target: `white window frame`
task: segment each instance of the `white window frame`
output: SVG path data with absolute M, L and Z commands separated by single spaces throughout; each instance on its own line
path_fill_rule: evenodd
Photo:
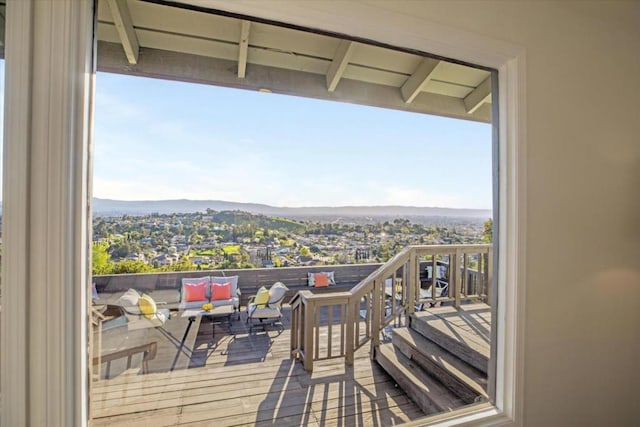
M 93 84 L 93 0 L 20 0 L 7 3 L 3 207 L 3 301 L 1 325 L 1 380 L 2 406 L 0 425 L 86 425 L 88 416 L 87 333 L 87 289 L 89 246 L 90 145 Z M 525 147 L 525 55 L 524 48 L 384 9 L 371 4 L 341 1 L 338 13 L 333 2 L 266 2 L 210 0 L 191 2 L 233 12 L 338 33 L 417 50 L 497 69 L 499 82 L 499 222 L 498 306 L 495 321 L 497 342 L 495 406 L 489 405 L 466 412 L 433 416 L 431 426 L 521 424 L 523 409 L 526 190 Z
M 9 0 L 6 9 L 5 45 L 5 119 L 3 157 L 3 246 L 0 379 L 2 406 L 0 426 L 86 426 L 88 416 L 87 323 L 90 229 L 88 196 L 91 192 L 88 186 L 93 82 L 93 0 Z

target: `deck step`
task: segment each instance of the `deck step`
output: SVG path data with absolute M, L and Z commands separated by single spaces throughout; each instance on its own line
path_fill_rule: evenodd
M 424 337 L 433 342 L 465 362 L 477 369 L 486 374 L 488 370 L 488 363 L 490 351 L 490 347 L 488 342 L 484 341 L 477 335 L 456 327 L 438 315 L 428 312 L 419 312 L 411 314 L 410 323 L 410 328 L 416 331 Z
M 405 356 L 394 347 L 392 343 L 380 345 L 376 352 L 376 360 L 389 374 L 404 391 L 422 410 L 426 415 L 443 412 L 451 411 L 466 404 L 465 402 L 450 391 L 437 380 L 426 373 L 414 362 Z
M 393 331 L 392 342 L 401 353 L 416 363 L 431 376 L 435 378 L 462 399 L 466 403 L 473 403 L 487 398 L 486 390 L 487 384 L 487 379 L 486 375 L 424 337 L 416 331 L 405 328 L 398 328 Z

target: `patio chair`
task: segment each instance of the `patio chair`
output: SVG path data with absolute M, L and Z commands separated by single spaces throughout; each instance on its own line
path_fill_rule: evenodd
M 288 289 L 282 282 L 275 282 L 268 291 L 263 287 L 259 290 L 257 294 L 249 299 L 247 306 L 247 322 L 249 325 L 249 333 L 254 326 L 262 326 L 263 328 L 267 325 L 274 324 L 281 321 L 282 317 L 281 306 Z M 253 324 L 257 320 L 259 324 Z
M 157 303 L 149 296 L 144 294 L 140 295 L 135 289 L 131 288 L 117 300 L 115 306 L 119 308 L 127 320 L 127 327 L 128 331 L 149 328 L 162 327 L 170 317 L 170 313 L 169 309 L 160 309 L 156 307 L 162 303 Z

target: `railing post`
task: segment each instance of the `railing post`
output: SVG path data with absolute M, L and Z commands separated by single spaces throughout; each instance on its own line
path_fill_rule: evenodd
M 315 304 L 313 300 L 305 300 L 304 323 L 303 327 L 304 331 L 304 352 L 303 365 L 306 371 L 312 372 L 313 368 L 314 346 L 313 334 L 314 328 L 315 308 Z
M 373 295 L 374 299 L 373 304 L 371 330 L 372 350 L 376 350 L 380 343 L 380 332 L 382 309 L 384 311 L 382 295 L 384 284 L 384 279 L 374 279 Z
M 407 313 L 410 314 L 414 313 L 417 301 L 419 278 L 420 271 L 419 270 L 419 263 L 416 254 L 416 250 L 412 249 L 410 256 L 409 262 L 408 283 L 408 289 L 406 289 L 406 293 L 408 302 Z
M 345 340 L 346 340 L 345 357 L 345 364 L 348 366 L 352 366 L 354 361 L 355 333 L 356 321 L 356 309 L 357 311 L 356 305 L 360 301 L 352 301 L 353 297 L 349 297 L 347 304 L 347 314 Z
M 457 310 L 460 306 L 462 286 L 460 285 L 462 284 L 460 274 L 459 268 L 460 250 L 456 249 L 455 253 L 451 258 L 450 273 L 453 277 L 450 278 L 451 281 L 450 286 L 453 284 L 455 295 L 454 306 Z
M 299 303 L 296 302 L 292 309 L 291 318 L 291 324 L 290 347 L 290 359 L 294 359 L 299 351 L 299 322 L 298 318 L 299 314 Z

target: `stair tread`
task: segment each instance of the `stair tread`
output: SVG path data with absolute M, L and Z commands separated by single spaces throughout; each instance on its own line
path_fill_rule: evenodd
M 437 315 L 428 313 L 415 313 L 411 315 L 411 328 L 449 352 L 485 373 L 487 372 L 490 349 L 490 344 L 481 337 L 473 333 L 458 327 Z
M 445 374 L 461 382 L 477 394 L 486 398 L 487 378 L 485 374 L 423 336 L 418 332 L 414 330 L 406 328 L 398 328 L 393 330 L 393 343 L 402 351 L 405 356 L 410 357 L 404 350 L 404 346 L 399 341 L 401 340 L 434 365 L 440 366 L 439 373 L 432 373 L 436 378 L 441 379 L 440 375 Z M 416 358 L 415 362 L 422 365 L 421 361 Z
M 388 372 L 405 392 L 427 415 L 435 413 L 450 411 L 465 405 L 463 401 L 434 378 L 425 373 L 417 364 L 405 356 L 390 343 L 380 345 L 376 352 L 376 359 L 381 366 Z
M 413 317 L 429 324 L 433 327 L 450 336 L 449 337 L 467 345 L 488 358 L 490 355 L 490 326 L 491 328 L 490 312 L 484 304 L 470 304 L 457 309 L 453 307 L 439 307 L 431 308 L 421 312 L 417 312 L 413 313 Z

